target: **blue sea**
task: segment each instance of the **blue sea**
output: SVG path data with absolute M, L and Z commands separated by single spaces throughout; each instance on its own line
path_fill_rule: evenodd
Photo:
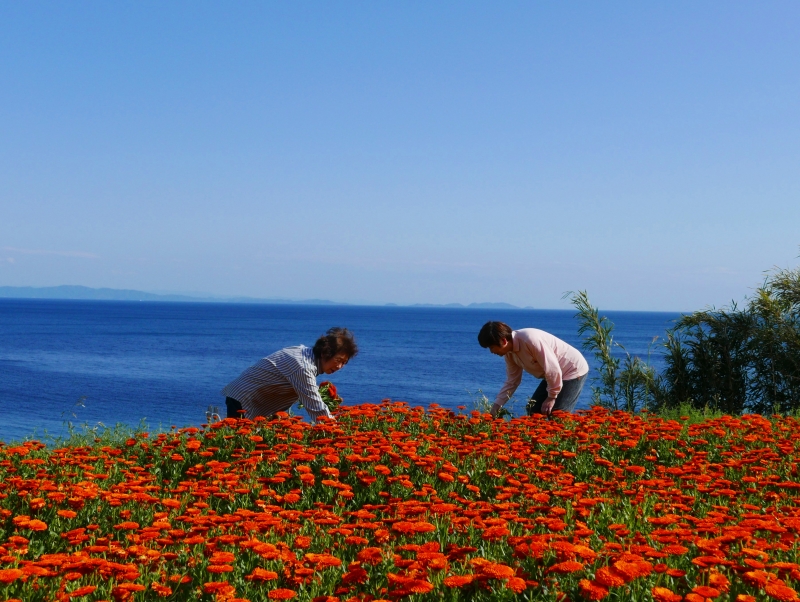
M 121 424 L 158 429 L 203 424 L 209 404 L 225 409 L 220 390 L 252 363 L 280 348 L 300 344 L 310 345 L 331 326 L 346 326 L 355 333 L 361 352 L 347 366 L 327 379 L 335 383 L 346 405 L 378 402 L 387 398 L 425 407 L 432 403 L 458 411 L 460 405 L 470 410 L 481 392 L 492 399 L 505 379 L 504 361 L 478 346 L 477 333 L 486 320 L 503 320 L 514 328 L 534 327 L 543 329 L 579 348 L 578 324 L 572 310 L 508 310 L 315 305 L 278 305 L 0 299 L 0 442 L 34 438 L 45 441 L 66 433 L 66 423 L 93 427 Z M 664 363 L 658 345 L 678 314 L 647 312 L 605 312 L 615 326 L 615 337 L 631 354 L 649 357 L 658 368 Z M 512 409 L 524 414 L 524 402 L 539 382 L 526 373 Z M 592 396 L 587 384 L 578 405 L 587 408 Z M 585 353 L 592 369 L 595 374 L 593 357 Z

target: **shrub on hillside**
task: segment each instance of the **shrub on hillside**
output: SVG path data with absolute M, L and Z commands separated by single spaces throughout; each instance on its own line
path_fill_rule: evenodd
M 670 406 L 686 402 L 696 407 L 706 407 L 734 414 L 746 412 L 767 413 L 785 413 L 800 410 L 800 269 L 770 271 L 764 283 L 741 308 L 734 304 L 727 308 L 705 310 L 682 316 L 666 336 L 666 366 L 659 387 L 659 405 Z
M 578 311 L 579 333 L 585 335 L 584 348 L 593 353 L 598 365 L 593 392 L 594 403 L 610 409 L 638 410 L 675 408 L 684 405 L 732 414 L 753 413 L 788 413 L 800 410 L 800 269 L 782 269 L 769 272 L 763 285 L 741 307 L 734 303 L 724 308 L 703 310 L 683 315 L 665 335 L 665 371 L 658 375 L 650 362 L 625 352 L 623 360 L 613 355 L 614 347 L 625 348 L 613 340 L 613 324 L 592 306 L 585 291 L 572 294 L 570 299 Z

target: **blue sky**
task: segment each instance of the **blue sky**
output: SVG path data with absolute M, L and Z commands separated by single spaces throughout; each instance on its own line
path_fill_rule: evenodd
M 564 291 L 585 289 L 600 308 L 686 311 L 737 300 L 750 293 L 771 266 L 797 267 L 800 246 L 800 4 L 793 2 L 438 3 L 418 2 L 192 2 L 7 2 L 0 4 L 0 285 L 39 286 L 70 284 L 143 290 L 384 303 L 500 301 L 544 308 L 566 307 Z

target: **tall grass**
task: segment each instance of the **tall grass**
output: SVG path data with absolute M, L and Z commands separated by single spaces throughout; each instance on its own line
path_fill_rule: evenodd
M 598 309 L 591 304 L 586 291 L 568 293 L 571 302 L 576 309 L 579 322 L 579 334 L 584 336 L 583 347 L 592 353 L 598 365 L 598 376 L 593 380 L 592 393 L 593 403 L 609 409 L 633 412 L 650 409 L 654 406 L 657 374 L 652 365 L 638 356 L 633 356 L 619 343 L 614 340 L 613 334 L 614 324 L 604 316 L 600 316 Z M 621 359 L 613 355 L 614 347 L 619 349 L 625 354 Z

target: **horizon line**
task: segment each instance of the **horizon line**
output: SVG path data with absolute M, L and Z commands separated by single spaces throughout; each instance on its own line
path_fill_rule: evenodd
M 154 293 L 132 289 L 118 289 L 107 287 L 94 288 L 83 285 L 63 285 L 39 287 L 27 286 L 4 286 L 0 287 L 0 299 L 79 301 L 143 302 L 156 303 L 192 303 L 253 305 L 298 305 L 376 307 L 394 307 L 410 309 L 419 308 L 487 310 L 540 311 L 575 311 L 571 308 L 553 308 L 526 306 L 519 306 L 505 302 L 474 302 L 467 304 L 455 302 L 441 303 L 418 302 L 412 303 L 380 302 L 349 302 L 324 299 L 304 299 L 264 298 L 245 296 L 219 297 L 213 296 L 198 296 L 182 293 Z M 57 293 L 57 289 L 80 289 L 102 293 L 106 292 L 127 294 L 128 298 L 121 296 L 117 298 L 111 297 L 75 296 L 45 296 L 9 295 L 4 292 L 20 291 L 48 291 Z M 679 314 L 684 312 L 677 310 L 639 310 L 631 309 L 623 310 L 607 309 L 606 311 L 641 313 L 666 313 Z M 134 298 L 142 295 L 150 298 Z

